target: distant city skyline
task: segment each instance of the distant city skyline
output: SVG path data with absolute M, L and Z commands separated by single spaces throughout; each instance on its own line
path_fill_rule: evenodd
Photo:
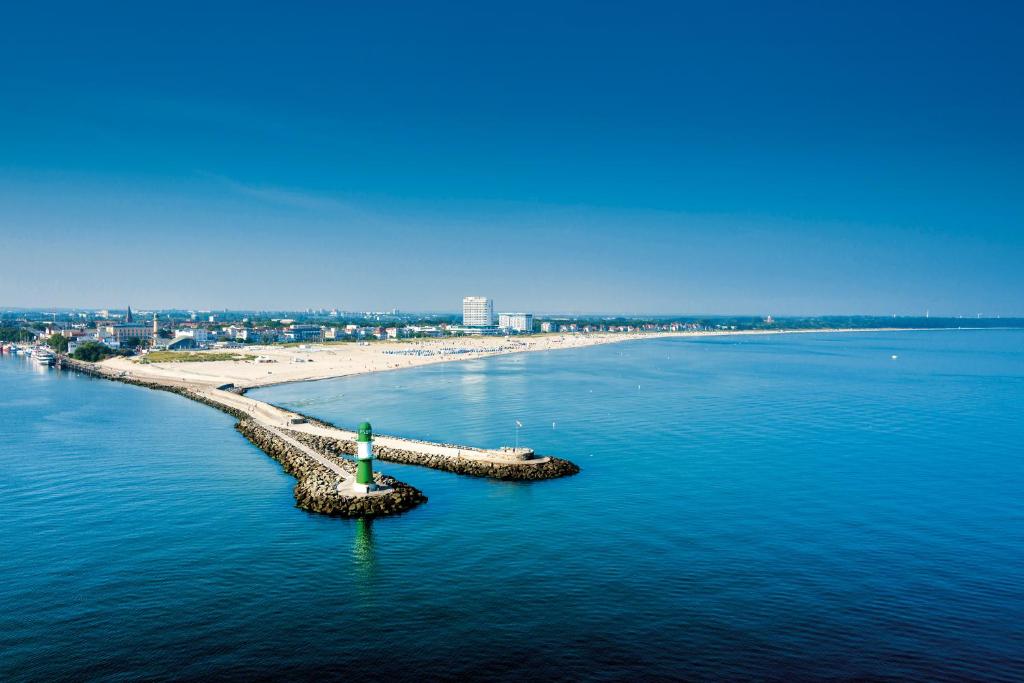
M 504 316 L 557 317 L 586 317 L 725 318 L 731 317 L 762 318 L 770 322 L 778 318 L 851 317 L 877 318 L 970 319 L 1024 319 L 1024 316 L 981 313 L 967 314 L 933 314 L 929 311 L 914 313 L 849 313 L 851 312 L 778 315 L 762 312 L 655 312 L 566 310 L 538 310 L 532 313 L 510 311 L 494 312 L 495 319 Z M 197 322 L 219 322 L 219 320 L 205 320 L 206 315 L 216 318 L 224 313 L 280 314 L 322 316 L 360 316 L 369 315 L 392 316 L 446 316 L 454 318 L 465 317 L 465 308 L 459 309 L 405 309 L 395 308 L 379 310 L 363 308 L 319 307 L 269 308 L 204 308 L 173 306 L 169 307 L 147 307 L 133 308 L 133 313 L 145 315 L 177 312 L 205 316 Z M 126 309 L 109 306 L 98 307 L 70 306 L 0 306 L 0 314 L 25 312 L 48 313 L 93 313 L 113 319 L 124 317 Z
M 473 4 L 323 7 L 294 11 L 267 6 L 158 8 L 132 4 L 105 13 L 78 3 L 11 6 L 5 16 L 12 29 L 0 50 L 0 202 L 0 307 L 112 307 L 278 310 L 330 308 L 456 312 L 466 292 L 486 292 L 498 311 L 652 315 L 1024 315 L 1024 95 L 1019 86 L 1021 6 L 909 2 L 825 6 L 813 3 L 629 4 L 523 2 L 498 8 Z

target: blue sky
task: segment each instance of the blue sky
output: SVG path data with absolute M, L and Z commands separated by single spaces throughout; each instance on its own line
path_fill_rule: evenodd
M 372 309 L 455 310 L 464 294 L 490 294 L 499 310 L 664 313 L 1024 314 L 1024 44 L 1018 34 L 1024 12 L 1016 3 L 380 3 L 267 5 L 252 3 L 56 3 L 5 7 L 0 54 L 0 305 Z

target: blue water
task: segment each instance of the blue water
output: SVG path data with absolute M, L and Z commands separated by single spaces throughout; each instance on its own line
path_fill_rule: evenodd
M 503 483 L 380 462 L 381 468 L 424 490 L 430 502 L 406 515 L 365 523 L 310 515 L 293 507 L 291 477 L 232 430 L 232 418 L 177 396 L 36 368 L 21 359 L 0 360 L 0 680 L 70 678 L 329 677 L 373 676 L 417 680 L 454 677 L 595 679 L 678 678 L 780 679 L 841 678 L 1021 680 L 1024 667 L 1024 331 L 954 331 L 661 340 L 464 362 L 349 379 L 273 387 L 251 394 L 347 426 L 368 417 L 379 432 L 491 446 L 513 443 L 518 418 L 521 443 L 574 460 L 584 468 L 579 476 L 539 483 Z

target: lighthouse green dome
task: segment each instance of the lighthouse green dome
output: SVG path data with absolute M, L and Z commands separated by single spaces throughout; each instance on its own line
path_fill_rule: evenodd
M 372 428 L 370 423 L 366 421 L 363 422 L 358 425 L 358 441 L 370 441 L 372 438 Z

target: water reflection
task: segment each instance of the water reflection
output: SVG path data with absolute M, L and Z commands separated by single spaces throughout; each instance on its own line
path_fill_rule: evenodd
M 361 577 L 370 578 L 374 574 L 375 566 L 375 558 L 373 534 L 373 518 L 360 518 L 355 520 L 355 528 L 353 548 L 353 556 L 355 560 L 355 568 Z
M 29 364 L 35 374 L 40 375 L 44 375 L 49 374 L 52 369 L 50 366 L 43 365 L 37 362 L 29 361 Z

